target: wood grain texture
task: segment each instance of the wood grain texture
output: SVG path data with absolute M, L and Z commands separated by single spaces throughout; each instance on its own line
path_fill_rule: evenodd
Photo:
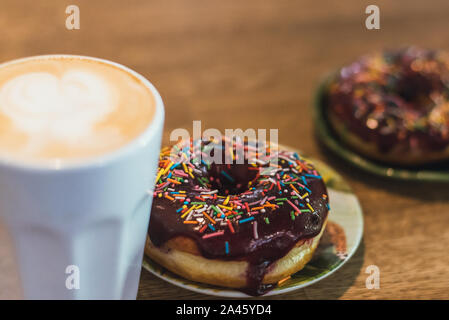
M 449 49 L 448 1 L 375 0 L 381 9 L 381 30 L 369 31 L 364 28 L 365 8 L 374 1 L 359 0 L 248 1 L 226 0 L 169 0 L 159 1 L 137 0 L 120 1 L 102 0 L 44 1 L 2 0 L 0 4 L 0 60 L 4 61 L 24 56 L 48 53 L 69 53 L 96 56 L 119 62 L 139 71 L 157 86 L 166 104 L 165 143 L 169 143 L 169 133 L 176 128 L 192 128 L 192 120 L 202 120 L 203 128 L 279 128 L 279 143 L 299 148 L 308 154 L 323 160 L 336 169 L 349 181 L 359 198 L 365 213 L 365 234 L 363 243 L 351 261 L 332 276 L 310 287 L 273 299 L 401 299 L 449 299 L 449 256 L 446 251 L 449 244 L 449 185 L 393 182 L 367 175 L 336 159 L 320 148 L 314 136 L 310 110 L 314 91 L 321 78 L 328 72 L 369 51 L 412 44 L 435 48 Z M 177 288 L 142 271 L 139 299 L 202 299 L 207 297 Z M 77 3 L 81 10 L 81 29 L 76 31 L 65 30 L 65 6 Z M 368 291 L 365 286 L 365 267 L 376 264 L 381 270 L 381 289 Z M 10 277 L 3 269 L 5 252 L 0 249 L 0 280 Z M 9 297 L 10 293 L 0 289 L 0 297 Z

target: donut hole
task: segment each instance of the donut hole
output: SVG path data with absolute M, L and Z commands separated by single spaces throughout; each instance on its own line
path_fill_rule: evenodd
M 218 164 L 212 163 L 208 172 L 209 180 L 212 188 L 218 190 L 219 195 L 227 196 L 228 195 L 237 195 L 245 192 L 249 190 L 249 183 L 255 179 L 259 169 L 247 164 Z
M 225 196 L 230 195 L 238 195 L 249 190 L 251 182 L 258 176 L 259 168 L 249 163 L 247 151 L 247 147 L 254 147 L 253 143 L 246 141 L 245 140 L 239 148 L 244 148 L 243 152 L 234 145 L 232 152 L 234 156 L 225 152 L 226 148 L 226 144 L 222 141 L 217 144 L 211 144 L 218 147 L 217 149 L 213 148 L 206 154 L 211 156 L 211 159 L 216 160 L 210 162 L 210 166 L 207 172 L 211 188 L 218 190 L 219 195 Z M 215 157 L 215 151 L 221 152 L 220 153 L 217 160 Z
M 413 108 L 419 110 L 424 110 L 428 106 L 432 104 L 429 97 L 432 92 L 439 84 L 433 79 L 431 79 L 419 73 L 413 72 L 407 72 L 398 82 L 396 90 L 398 95 L 405 101 Z
M 438 93 L 442 91 L 445 86 L 441 78 L 440 70 L 441 66 L 435 59 L 433 52 L 428 52 L 414 49 L 410 49 L 403 54 L 399 54 L 395 63 L 400 70 L 400 74 L 395 77 L 397 82 L 394 90 L 398 96 L 406 102 L 409 107 L 424 112 L 430 111 L 428 109 L 433 107 L 434 103 L 431 98 L 432 93 Z

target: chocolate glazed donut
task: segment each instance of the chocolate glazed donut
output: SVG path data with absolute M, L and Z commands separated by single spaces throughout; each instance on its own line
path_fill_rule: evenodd
M 160 248 L 172 239 L 190 239 L 196 246 L 194 252 L 211 261 L 247 261 L 246 281 L 239 289 L 251 295 L 260 295 L 274 287 L 275 283 L 263 284 L 263 279 L 272 264 L 286 255 L 294 247 L 312 241 L 316 236 L 315 247 L 318 242 L 327 219 L 329 207 L 326 188 L 319 174 L 312 165 L 294 152 L 269 150 L 263 156 L 255 143 L 232 141 L 231 159 L 233 164 L 222 164 L 211 161 L 206 155 L 214 156 L 214 152 L 225 149 L 226 141 L 224 137 L 222 141 L 181 141 L 171 149 L 166 148 L 161 151 L 160 167 L 157 179 L 148 234 L 152 246 Z M 190 276 L 191 280 L 215 284 L 220 283 Z M 300 268 L 311 258 L 314 247 Z M 244 151 L 243 162 L 238 151 L 239 147 Z M 153 257 L 149 249 L 149 255 Z
M 339 73 L 330 83 L 325 97 L 330 123 L 343 142 L 365 156 L 385 162 L 404 165 L 421 165 L 427 163 L 449 159 L 449 58 L 445 52 L 425 50 L 412 47 L 401 50 L 379 53 L 366 56 L 348 66 L 341 69 Z

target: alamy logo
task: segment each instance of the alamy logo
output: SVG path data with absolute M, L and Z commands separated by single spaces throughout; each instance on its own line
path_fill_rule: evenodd
M 66 7 L 65 13 L 69 15 L 70 16 L 67 16 L 65 25 L 68 30 L 79 30 L 80 28 L 80 10 L 78 6 L 76 5 L 70 5 Z
M 67 279 L 66 277 L 65 285 L 68 290 L 79 289 L 80 289 L 80 270 L 78 266 L 74 265 L 68 265 L 65 270 L 65 273 L 68 274 Z
M 171 157 L 174 162 L 179 162 L 181 156 L 189 155 L 193 160 L 219 164 L 243 164 L 245 159 L 244 155 L 248 153 L 245 141 L 253 143 L 256 150 L 254 159 L 250 159 L 256 162 L 260 159 L 270 154 L 276 154 L 278 147 L 278 129 L 269 129 L 269 141 L 266 129 L 255 129 L 251 128 L 244 130 L 240 129 L 225 129 L 224 135 L 220 130 L 213 128 L 209 128 L 203 131 L 201 121 L 197 120 L 193 122 L 193 135 L 192 137 L 187 129 L 182 128 L 178 128 L 172 131 L 170 135 L 170 141 L 186 142 L 192 140 L 192 148 L 185 146 L 189 151 L 180 153 L 179 145 L 174 145 L 171 150 Z M 216 143 L 210 143 L 208 147 L 200 148 L 204 144 L 200 141 L 213 141 Z M 278 159 L 274 156 L 270 161 L 274 164 Z M 218 142 L 224 137 L 224 145 Z
M 365 284 L 367 289 L 380 289 L 380 270 L 378 266 L 374 265 L 370 265 L 366 267 L 365 272 L 365 273 L 370 275 L 366 278 L 366 280 Z
M 368 30 L 376 30 L 380 29 L 380 10 L 378 6 L 376 5 L 370 5 L 366 7 L 365 12 L 365 13 L 370 15 L 365 19 L 365 25 Z

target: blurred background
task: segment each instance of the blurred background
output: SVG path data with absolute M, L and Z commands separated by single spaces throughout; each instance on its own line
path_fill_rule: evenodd
M 162 1 L 136 0 L 121 1 L 107 0 L 57 0 L 2 0 L 0 6 L 0 60 L 5 61 L 25 56 L 52 53 L 66 53 L 88 55 L 109 59 L 129 66 L 150 79 L 160 91 L 165 101 L 167 113 L 166 132 L 179 127 L 191 128 L 193 119 L 202 119 L 205 126 L 216 128 L 271 128 L 282 123 L 280 138 L 282 142 L 299 147 L 309 154 L 316 152 L 315 144 L 302 143 L 300 139 L 309 139 L 312 128 L 307 115 L 316 85 L 326 73 L 370 51 L 413 44 L 433 48 L 448 48 L 448 24 L 449 2 L 443 0 L 423 1 L 415 0 L 375 1 L 381 11 L 381 30 L 369 30 L 365 29 L 365 8 L 374 1 L 355 0 L 335 1 L 330 0 L 276 1 L 254 0 L 241 1 L 197 0 L 166 0 Z M 72 3 L 78 5 L 81 12 L 81 29 L 69 31 L 65 27 L 65 8 Z
M 203 128 L 243 128 L 279 128 L 279 143 L 299 148 L 308 154 L 324 160 L 343 174 L 353 187 L 361 202 L 366 218 L 364 242 L 354 258 L 333 276 L 313 286 L 285 296 L 289 298 L 448 298 L 449 272 L 447 251 L 449 218 L 448 187 L 439 185 L 417 186 L 396 182 L 386 182 L 351 169 L 330 156 L 320 148 L 314 136 L 311 118 L 311 106 L 317 85 L 326 74 L 368 52 L 411 45 L 440 49 L 449 49 L 449 0 L 422 1 L 414 0 L 344 0 L 265 1 L 261 0 L 163 0 L 159 1 L 141 0 L 114 1 L 110 0 L 1 0 L 0 5 L 0 62 L 26 56 L 55 53 L 81 54 L 113 60 L 134 69 L 149 79 L 160 91 L 166 106 L 164 144 L 169 143 L 169 133 L 176 128 L 192 129 L 192 120 L 202 120 Z M 199 298 L 203 297 L 174 287 L 155 278 L 144 271 L 139 298 Z M 381 290 L 367 290 L 365 286 L 365 267 L 372 264 L 378 265 L 381 271 Z M 0 276 L 6 284 L 0 286 L 0 297 L 9 297 L 16 288 L 8 284 L 9 275 L 1 271 L 9 266 L 8 254 L 0 249 Z M 380 30 L 367 30 L 365 26 L 365 9 L 370 3 L 380 6 Z M 81 21 L 80 30 L 67 30 L 65 26 L 67 5 L 79 5 Z

